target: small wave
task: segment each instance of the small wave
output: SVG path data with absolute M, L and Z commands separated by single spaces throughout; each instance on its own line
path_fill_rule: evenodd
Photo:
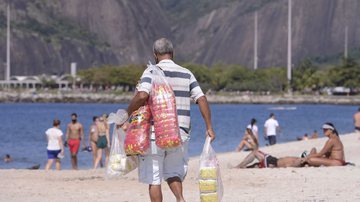
M 269 110 L 297 110 L 297 107 L 271 107 L 269 108 L 267 109 Z

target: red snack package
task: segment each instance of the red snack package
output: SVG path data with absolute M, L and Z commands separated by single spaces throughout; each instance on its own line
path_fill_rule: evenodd
M 132 113 L 130 120 L 130 125 L 127 130 L 124 145 L 125 151 L 127 155 L 138 155 L 138 154 L 142 155 L 146 154 L 146 153 L 150 146 L 150 123 L 151 113 L 150 108 L 148 104 L 145 104 L 147 105 L 141 107 L 137 110 Z
M 178 122 L 177 116 L 176 101 L 175 96 L 173 90 L 167 81 L 163 73 L 159 68 L 155 66 L 151 66 L 153 75 L 154 75 L 152 82 L 152 89 L 150 95 L 150 106 L 153 117 L 154 125 L 155 137 L 156 145 L 162 149 L 166 149 L 175 148 L 181 145 L 181 140 Z

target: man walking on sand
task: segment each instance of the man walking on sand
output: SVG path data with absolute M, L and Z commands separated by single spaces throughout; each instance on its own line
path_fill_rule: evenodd
M 82 125 L 82 124 L 77 121 L 77 115 L 78 114 L 74 113 L 71 116 L 72 122 L 67 125 L 66 136 L 66 142 L 69 147 L 71 158 L 72 169 L 76 170 L 78 169 L 77 159 L 77 155 L 79 150 L 81 139 L 83 142 L 83 147 L 86 148 L 85 140 L 84 135 L 84 129 Z
M 277 132 L 279 129 L 279 124 L 277 120 L 275 119 L 275 115 L 272 113 L 271 113 L 268 120 L 265 122 L 264 126 L 264 130 L 265 138 L 267 138 L 269 142 L 270 145 L 272 145 L 276 144 L 276 136 Z
M 354 122 L 355 132 L 360 133 L 360 108 L 359 106 L 358 111 L 354 114 L 354 118 L 353 116 Z
M 168 39 L 162 38 L 155 41 L 153 47 L 154 57 L 158 67 L 162 69 L 167 80 L 173 89 L 176 97 L 176 105 L 181 136 L 183 143 L 181 147 L 176 149 L 168 150 L 161 149 L 155 145 L 154 136 L 152 133 L 150 153 L 144 156 L 139 156 L 139 181 L 149 185 L 149 194 L 152 202 L 160 202 L 163 200 L 161 187 L 161 183 L 164 178 L 176 198 L 176 202 L 184 202 L 182 183 L 187 173 L 188 159 L 187 153 L 188 147 L 188 142 L 190 139 L 190 100 L 195 101 L 198 105 L 206 125 L 206 134 L 214 141 L 215 135 L 212 127 L 211 114 L 207 100 L 193 74 L 188 70 L 178 65 L 173 62 L 173 45 Z M 131 101 L 127 110 L 128 114 L 130 114 L 145 104 L 148 99 L 152 87 L 151 83 L 153 76 L 151 72 L 147 68 L 142 75 L 138 91 Z

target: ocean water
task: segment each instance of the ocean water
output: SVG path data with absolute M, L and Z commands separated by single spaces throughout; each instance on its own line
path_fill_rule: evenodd
M 263 126 L 270 113 L 275 113 L 277 119 L 282 129 L 282 131 L 278 137 L 278 143 L 282 143 L 292 141 L 296 141 L 296 137 L 301 136 L 306 133 L 311 134 L 314 129 L 318 130 L 320 137 L 323 136 L 320 126 L 325 122 L 333 122 L 340 133 L 344 134 L 353 131 L 353 123 L 352 116 L 359 106 L 341 105 L 267 105 L 237 104 L 211 104 L 213 126 L 217 136 L 213 146 L 216 152 L 226 152 L 233 151 L 238 144 L 242 137 L 245 129 L 251 118 L 256 118 L 258 121 L 260 145 L 265 145 L 265 141 L 262 137 L 263 133 Z M 62 121 L 61 128 L 65 134 L 66 125 L 70 120 L 70 114 L 74 112 L 78 114 L 79 121 L 84 125 L 86 138 L 88 138 L 89 127 L 92 121 L 92 116 L 113 112 L 120 108 L 126 108 L 128 105 L 120 104 L 18 104 L 0 104 L 0 155 L 2 159 L 8 152 L 13 158 L 13 162 L 6 164 L 1 160 L 0 163 L 0 168 L 26 168 L 36 164 L 41 164 L 42 169 L 47 162 L 45 130 L 52 126 L 52 119 L 57 118 Z M 189 154 L 192 156 L 200 155 L 203 145 L 205 137 L 205 125 L 198 108 L 197 105 L 192 105 L 191 109 L 192 121 L 192 130 L 189 148 Z M 88 152 L 79 152 L 78 159 L 79 169 L 89 169 L 92 165 L 92 154 Z M 65 157 L 62 161 L 62 168 L 67 169 L 71 168 L 69 153 L 68 148 L 66 148 Z

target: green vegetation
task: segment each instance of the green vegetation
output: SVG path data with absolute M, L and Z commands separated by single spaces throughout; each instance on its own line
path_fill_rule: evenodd
M 132 91 L 136 85 L 140 78 L 144 70 L 145 69 L 143 65 L 135 65 L 115 66 L 111 66 L 107 65 L 105 66 L 97 67 L 84 70 L 80 71 L 79 74 L 82 80 L 82 83 L 87 84 L 91 84 L 97 86 L 109 87 L 112 86 L 119 86 L 126 87 L 128 90 Z
M 231 65 L 219 64 L 209 67 L 197 64 L 186 63 L 181 65 L 192 71 L 205 92 L 210 89 L 213 91 L 225 91 L 229 92 L 236 91 L 249 91 L 261 93 L 265 92 L 280 93 L 285 92 L 289 88 L 286 76 L 286 68 L 282 67 L 275 67 L 259 69 L 255 71 L 239 65 Z M 309 93 L 318 92 L 325 87 L 331 87 L 342 86 L 354 89 L 360 89 L 360 65 L 355 60 L 351 59 L 347 60 L 343 59 L 340 64 L 335 65 L 324 68 L 320 68 L 312 63 L 308 58 L 299 64 L 293 71 L 293 75 L 291 85 L 292 90 L 299 93 Z M 83 83 L 98 86 L 122 86 L 129 90 L 133 90 L 145 69 L 145 65 L 127 65 L 125 66 L 104 66 L 82 70 L 80 74 Z

